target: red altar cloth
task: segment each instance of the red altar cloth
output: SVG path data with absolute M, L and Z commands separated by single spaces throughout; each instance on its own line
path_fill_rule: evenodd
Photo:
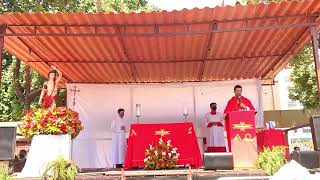
M 168 123 L 166 124 L 132 124 L 128 141 L 128 145 L 126 153 L 125 164 L 125 169 L 129 169 L 137 167 L 144 167 L 144 154 L 146 149 L 149 148 L 149 144 L 157 144 L 161 134 L 163 134 L 163 141 L 171 140 L 171 143 L 173 146 L 178 148 L 177 151 L 180 155 L 177 164 L 181 165 L 190 164 L 194 168 L 198 168 L 202 166 L 202 160 L 197 140 L 195 133 L 193 123 Z
M 257 133 L 257 140 L 258 150 L 260 153 L 263 149 L 263 147 L 267 147 L 272 148 L 272 146 L 283 146 L 288 147 L 283 131 L 280 129 L 272 129 L 268 130 L 262 130 L 262 131 Z M 286 154 L 288 154 L 288 150 L 286 147 Z

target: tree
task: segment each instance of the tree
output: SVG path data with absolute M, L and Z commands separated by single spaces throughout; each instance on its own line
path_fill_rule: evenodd
M 44 78 L 34 71 L 30 69 L 30 67 L 26 65 L 18 59 L 4 51 L 4 59 L 2 65 L 3 74 L 2 79 L 2 83 L 0 89 L 0 121 L 14 121 L 19 120 L 21 113 L 27 111 L 32 107 L 36 106 L 42 85 L 44 81 Z M 0 14 L 4 12 L 83 12 L 87 13 L 92 12 L 135 12 L 157 10 L 156 8 L 149 6 L 147 0 L 66 0 L 62 1 L 52 0 L 2 0 L 0 3 Z M 64 101 L 65 94 L 59 93 L 59 98 L 58 103 Z
M 20 67 L 21 61 L 19 60 L 17 60 L 15 64 L 15 67 L 13 71 L 13 84 L 14 84 L 17 96 L 20 102 L 22 102 L 24 106 L 24 111 L 29 111 L 30 109 L 31 103 L 36 97 L 40 95 L 41 90 L 41 86 L 35 90 L 31 90 L 31 84 L 32 78 L 30 68 L 29 66 L 25 65 L 24 70 L 24 84 L 22 87 L 19 76 L 20 72 Z
M 290 80 L 293 82 L 289 88 L 289 99 L 300 101 L 304 107 L 310 109 L 317 108 L 319 100 L 317 90 L 316 78 L 315 67 L 313 59 L 313 53 L 311 44 L 309 43 L 290 61 L 289 66 L 292 70 L 290 77 Z
M 0 90 L 0 121 L 14 121 L 18 120 L 21 114 L 24 107 L 24 104 L 20 101 L 16 92 L 16 87 L 14 83 L 14 79 L 13 77 L 16 64 L 17 60 L 15 57 L 4 51 L 4 58 L 2 66 L 3 68 L 2 74 L 3 74 L 2 78 L 2 82 Z M 44 78 L 34 71 L 30 70 L 32 80 L 31 84 L 30 89 L 35 89 L 41 86 L 44 80 Z M 25 64 L 21 62 L 21 68 L 19 68 L 19 72 L 15 72 L 17 77 L 15 78 L 19 80 L 19 86 L 21 84 L 25 85 L 25 82 L 23 80 L 23 76 L 26 74 L 22 72 L 25 68 Z M 19 90 L 24 97 L 25 92 L 22 86 Z M 34 107 L 36 104 L 30 104 Z M 20 60 L 19 63 L 20 66 Z

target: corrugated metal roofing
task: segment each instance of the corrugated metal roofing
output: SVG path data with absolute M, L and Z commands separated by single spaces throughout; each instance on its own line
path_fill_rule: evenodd
M 207 81 L 251 78 L 272 79 L 288 62 L 290 58 L 310 40 L 310 26 L 319 26 L 320 1 L 312 1 L 308 0 L 303 2 L 294 2 L 274 3 L 232 7 L 230 6 L 165 12 L 105 14 L 63 13 L 49 14 L 33 13 L 5 13 L 0 16 L 0 25 L 6 26 L 5 41 L 4 48 L 46 77 L 50 65 L 54 65 L 60 68 L 64 75 L 64 80 L 68 82 L 111 83 Z

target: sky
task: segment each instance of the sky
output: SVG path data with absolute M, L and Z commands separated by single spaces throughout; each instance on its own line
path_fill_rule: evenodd
M 203 8 L 207 6 L 210 7 L 221 6 L 224 2 L 224 5 L 234 5 L 236 1 L 237 0 L 148 0 L 149 3 L 163 10 L 171 11 L 174 10 L 180 10 L 184 8 L 191 9 L 196 7 L 201 8 Z

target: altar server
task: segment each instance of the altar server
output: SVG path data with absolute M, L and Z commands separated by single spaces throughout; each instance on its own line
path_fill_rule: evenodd
M 206 129 L 207 152 L 224 152 L 226 151 L 224 135 L 224 127 L 223 116 L 220 112 L 216 112 L 217 108 L 217 104 L 214 102 L 210 104 L 210 112 L 206 113 L 202 121 L 204 126 Z
M 118 109 L 118 118 L 114 119 L 111 124 L 112 138 L 112 162 L 116 167 L 117 168 L 121 168 L 123 165 L 125 158 L 126 145 L 126 141 L 125 130 L 126 130 L 125 125 L 125 120 L 123 119 L 125 111 L 124 109 Z

